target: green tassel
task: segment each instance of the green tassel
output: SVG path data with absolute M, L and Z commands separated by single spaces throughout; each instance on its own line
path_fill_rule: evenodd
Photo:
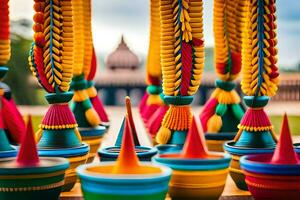
M 227 105 L 225 104 L 218 104 L 216 108 L 216 113 L 218 116 L 222 116 L 226 113 L 227 109 Z
M 239 120 L 241 120 L 244 114 L 244 110 L 242 108 L 240 104 L 232 104 L 231 106 L 234 116 Z

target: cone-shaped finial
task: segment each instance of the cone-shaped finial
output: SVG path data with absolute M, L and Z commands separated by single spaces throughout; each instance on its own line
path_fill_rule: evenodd
M 35 140 L 34 133 L 32 126 L 31 116 L 29 116 L 27 124 L 26 133 L 21 144 L 17 158 L 17 162 L 19 165 L 26 166 L 34 166 L 38 165 L 39 161 L 39 158 L 38 154 Z
M 133 141 L 133 139 L 129 122 L 129 119 L 127 115 L 125 119 L 125 124 L 122 142 L 121 149 L 117 160 L 112 172 L 116 174 L 133 174 L 137 173 L 139 166 L 139 161 L 135 151 L 135 147 Z
M 280 137 L 275 151 L 272 158 L 271 163 L 276 164 L 295 164 L 299 163 L 299 161 L 296 153 L 294 149 L 290 131 L 288 121 L 287 115 L 285 113 L 283 119 L 283 120 Z
M 127 114 L 128 116 L 130 126 L 133 138 L 135 146 L 140 146 L 139 139 L 138 141 L 137 133 L 134 122 L 132 112 L 131 105 L 131 101 L 129 96 L 126 96 L 125 101 Z
M 181 156 L 184 158 L 194 159 L 205 158 L 208 156 L 208 151 L 205 142 L 205 140 L 202 129 L 198 126 L 200 126 L 198 122 L 196 120 L 194 116 L 193 115 L 192 122 L 192 123 L 188 133 L 186 141 L 182 151 Z

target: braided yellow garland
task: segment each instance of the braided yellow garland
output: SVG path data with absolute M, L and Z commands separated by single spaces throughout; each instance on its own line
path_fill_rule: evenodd
M 196 93 L 200 84 L 201 80 L 204 63 L 203 27 L 202 13 L 203 9 L 203 3 L 199 0 L 184 0 L 180 1 L 176 0 L 161 0 L 160 3 L 161 29 L 161 58 L 163 81 L 163 89 L 164 95 L 174 97 L 192 96 Z M 166 144 L 171 138 L 172 131 L 184 131 L 188 130 L 191 120 L 192 115 L 189 105 L 172 105 L 172 103 L 163 120 L 161 129 L 159 131 L 156 138 L 157 142 L 161 144 Z
M 243 70 L 242 89 L 245 94 L 249 96 L 274 96 L 277 92 L 279 81 L 277 63 L 277 52 L 276 25 L 275 4 L 275 0 L 251 0 L 249 7 L 249 16 L 247 21 L 243 43 L 243 55 L 242 59 L 243 65 Z M 257 27 L 259 25 L 257 20 L 261 20 L 262 24 L 259 32 Z M 259 17 L 258 9 L 263 13 L 263 17 Z M 260 10 L 258 4 L 262 4 Z

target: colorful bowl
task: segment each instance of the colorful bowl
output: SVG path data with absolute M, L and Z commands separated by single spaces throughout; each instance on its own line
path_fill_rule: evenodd
M 161 171 L 160 173 L 148 174 L 109 174 L 108 171 L 111 171 L 111 167 L 113 166 L 113 162 L 105 162 L 104 164 L 98 165 L 93 164 L 83 165 L 77 168 L 77 174 L 80 176 L 81 186 L 85 200 L 120 200 L 118 199 L 127 200 L 164 200 L 166 196 L 168 190 L 168 186 L 171 174 L 171 169 L 166 167 L 160 166 L 159 167 Z M 158 166 L 153 165 L 148 162 L 147 162 L 141 164 L 150 168 L 158 168 Z
M 159 154 L 173 153 L 177 153 L 181 151 L 183 147 L 182 145 L 168 144 L 164 144 L 166 145 L 157 145 L 156 147 L 158 151 Z
M 118 156 L 120 151 L 120 147 L 116 146 L 114 147 L 109 147 L 101 149 L 98 150 L 98 154 L 100 159 L 100 161 L 114 161 L 116 160 Z M 138 146 L 136 146 L 135 149 L 137 155 L 140 161 L 151 161 L 152 157 L 157 154 L 157 149 L 152 147 Z
M 65 183 L 62 188 L 62 191 L 70 191 L 74 186 L 77 180 L 77 176 L 75 170 L 78 166 L 86 163 L 88 157 L 89 147 L 87 144 L 83 143 L 80 147 L 69 148 L 55 149 L 38 149 L 39 155 L 39 156 L 44 157 L 63 157 L 68 159 L 70 163 L 69 167 L 66 171 L 65 179 Z
M 245 156 L 243 155 L 259 154 L 272 153 L 274 150 L 274 148 L 254 148 L 238 147 L 234 146 L 235 142 L 231 141 L 225 143 L 224 147 L 225 151 L 229 152 L 232 156 L 232 158 L 229 169 L 230 175 L 238 188 L 242 190 L 248 190 L 247 184 L 246 184 L 245 180 L 245 176 L 243 172 L 240 167 L 240 157 Z
M 69 167 L 69 163 L 67 159 L 61 158 L 52 158 L 44 157 L 40 158 L 41 166 L 33 167 L 21 167 L 16 164 L 15 159 L 10 158 L 4 159 L 0 159 L 0 199 L 6 200 L 15 200 L 19 199 L 26 200 L 40 199 L 47 200 L 58 200 L 61 192 L 62 187 L 64 183 L 65 170 Z
M 221 153 L 215 153 L 210 154 L 221 158 L 203 159 L 184 159 L 168 157 L 167 158 L 165 154 L 154 157 L 154 161 L 172 168 L 173 172 L 169 186 L 170 186 L 169 194 L 172 199 L 180 200 L 197 199 L 217 200 L 221 195 L 224 189 L 228 173 L 228 169 L 229 165 L 231 159 L 229 154 Z
M 300 195 L 300 165 L 290 165 L 272 164 L 269 162 L 272 158 L 273 154 L 263 154 L 261 155 L 243 156 L 240 161 L 243 170 L 246 177 L 246 181 L 249 190 L 255 199 L 261 200 L 270 199 L 298 199 Z
M 236 134 L 235 132 L 221 132 L 219 133 L 206 133 L 205 136 L 207 146 L 209 151 L 224 152 L 224 148 L 223 147 L 225 142 L 232 140 L 233 140 Z
M 99 127 L 87 128 L 81 128 L 79 127 L 78 129 L 81 135 L 82 139 L 83 142 L 87 143 L 90 147 L 89 155 L 88 156 L 87 163 L 92 163 L 97 153 L 98 148 L 99 148 L 104 135 L 106 132 L 106 128 L 102 126 L 97 126 Z

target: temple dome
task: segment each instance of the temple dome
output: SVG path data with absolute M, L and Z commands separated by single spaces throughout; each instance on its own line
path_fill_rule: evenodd
M 113 70 L 120 69 L 131 69 L 133 70 L 138 68 L 140 64 L 138 56 L 131 51 L 124 40 L 124 38 L 122 35 L 121 41 L 116 50 L 110 54 L 108 56 L 106 62 L 106 67 Z

